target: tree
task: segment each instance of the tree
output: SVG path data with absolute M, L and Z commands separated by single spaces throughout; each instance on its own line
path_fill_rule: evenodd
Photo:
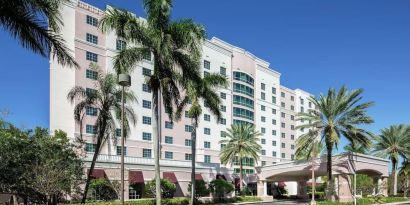
M 74 108 L 74 118 L 77 123 L 82 124 L 82 117 L 87 108 L 93 108 L 97 109 L 94 136 L 96 139 L 96 146 L 91 165 L 88 171 L 86 183 L 82 199 L 82 203 L 85 202 L 91 178 L 91 175 L 94 169 L 97 158 L 104 143 L 109 140 L 110 136 L 114 137 L 117 126 L 115 121 L 121 119 L 121 89 L 117 84 L 116 77 L 112 74 L 108 74 L 104 75 L 100 74 L 97 79 L 94 90 L 88 90 L 80 86 L 76 86 L 70 90 L 67 96 L 68 100 L 72 103 L 76 102 L 77 103 Z M 126 134 L 128 132 L 130 122 L 135 126 L 136 116 L 131 106 L 127 105 L 125 107 L 125 124 L 126 130 L 120 130 Z M 136 99 L 132 91 L 126 91 L 125 96 L 126 102 L 130 103 L 136 100 Z
M 407 194 L 410 188 L 410 178 L 409 180 L 410 172 L 410 162 L 406 158 L 402 163 L 402 165 L 399 172 L 399 176 L 400 176 L 402 180 L 400 180 L 401 184 L 401 187 L 403 191 L 403 195 L 406 199 L 407 195 Z
M 153 74 L 147 80 L 147 84 L 152 91 L 152 99 L 154 120 L 152 124 L 153 129 L 154 143 L 155 171 L 157 199 L 156 200 L 157 205 L 161 205 L 160 188 L 160 170 L 159 161 L 160 157 L 159 128 L 159 115 L 161 104 L 163 105 L 168 116 L 172 122 L 174 111 L 174 106 L 178 106 L 180 98 L 180 85 L 184 85 L 184 81 L 191 80 L 195 82 L 200 80 L 199 68 L 203 42 L 207 36 L 204 27 L 194 22 L 190 19 L 182 19 L 174 21 L 170 20 L 172 5 L 172 0 L 144 0 L 144 7 L 147 14 L 147 19 L 145 21 L 126 11 L 114 8 L 107 11 L 105 16 L 100 22 L 101 27 L 104 32 L 113 30 L 117 36 L 132 45 L 120 51 L 114 58 L 114 67 L 117 73 L 126 73 L 132 71 L 136 64 L 145 57 L 150 59 L 153 54 L 154 68 Z
M 348 152 L 363 154 L 366 154 L 368 152 L 368 148 L 364 147 L 366 146 L 356 144 L 354 143 L 350 143 L 342 148 L 344 149 L 344 150 Z
M 204 197 L 209 196 L 210 192 L 210 190 L 208 189 L 206 184 L 205 181 L 201 180 L 194 180 L 196 181 L 195 184 L 196 184 L 195 189 L 195 199 L 198 200 L 198 197 Z M 191 181 L 188 185 L 188 192 L 190 192 L 192 196 L 192 183 Z
M 173 198 L 174 194 L 176 190 L 176 185 L 168 180 L 166 179 L 162 179 L 160 180 L 161 188 L 161 194 L 162 198 Z M 145 186 L 145 194 L 150 198 L 155 198 L 159 197 L 156 194 L 156 181 L 154 178 L 152 181 L 148 182 Z
M 397 168 L 397 164 L 400 159 L 400 157 L 405 159 L 409 156 L 410 152 L 410 127 L 405 125 L 393 125 L 389 127 L 382 129 L 380 135 L 376 136 L 374 140 L 373 153 L 377 156 L 390 159 L 392 164 L 393 188 L 392 193 L 397 196 L 397 174 L 396 172 Z
M 202 113 L 202 109 L 200 101 L 202 99 L 205 105 L 210 111 L 213 114 L 217 117 L 218 123 L 221 119 L 221 114 L 220 107 L 221 101 L 217 92 L 216 93 L 216 89 L 222 87 L 226 87 L 228 83 L 226 77 L 219 74 L 209 74 L 199 81 L 187 81 L 186 90 L 186 96 L 178 108 L 176 112 L 176 119 L 180 119 L 183 110 L 188 103 L 192 103 L 188 111 L 188 115 L 190 116 L 192 124 L 191 141 L 191 150 L 192 160 L 191 183 L 191 198 L 190 205 L 194 204 L 196 198 L 195 187 L 196 182 L 195 178 L 196 152 L 196 134 L 200 117 Z
M 215 198 L 216 197 L 220 202 L 225 195 L 233 191 L 234 191 L 234 186 L 230 183 L 222 179 L 216 179 L 212 181 L 211 181 L 209 185 L 209 188 Z
M 18 39 L 22 46 L 42 56 L 47 57 L 51 56 L 56 57 L 58 62 L 63 65 L 75 66 L 75 67 L 79 68 L 79 66 L 69 52 L 69 50 L 65 45 L 64 41 L 58 33 L 62 24 L 60 9 L 63 2 L 70 2 L 67 0 L 12 0 L 0 0 L 0 26 L 10 33 L 13 38 Z
M 316 109 L 309 109 L 308 112 L 304 112 L 298 113 L 298 120 L 305 123 L 297 127 L 297 129 L 310 129 L 307 133 L 301 135 L 300 137 L 305 138 L 304 144 L 299 144 L 300 149 L 306 149 L 310 146 L 311 142 L 320 141 L 325 144 L 327 155 L 327 170 L 329 182 L 327 196 L 328 200 L 333 200 L 333 188 L 334 190 L 332 171 L 332 152 L 335 147 L 337 147 L 342 137 L 344 137 L 350 142 L 363 145 L 367 148 L 370 144 L 370 139 L 373 135 L 359 126 L 372 123 L 373 119 L 367 114 L 367 109 L 374 104 L 371 102 L 359 103 L 362 98 L 361 95 L 364 91 L 361 89 L 349 91 L 344 85 L 340 90 L 337 91 L 333 88 L 328 90 L 327 96 L 320 94 L 319 98 L 310 97 L 309 100 L 312 102 Z
M 232 127 L 227 129 L 228 132 L 225 139 L 222 140 L 218 143 L 225 144 L 220 153 L 220 157 L 221 163 L 225 165 L 229 163 L 232 164 L 237 160 L 239 161 L 240 170 L 240 185 L 239 189 L 241 190 L 242 185 L 243 173 L 243 161 L 245 157 L 247 157 L 256 161 L 259 159 L 259 154 L 261 150 L 261 146 L 259 143 L 259 136 L 262 134 L 255 130 L 255 127 L 251 124 L 244 124 L 243 123 L 230 125 Z

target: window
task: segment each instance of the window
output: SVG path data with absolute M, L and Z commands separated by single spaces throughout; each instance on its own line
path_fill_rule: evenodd
M 233 75 L 234 80 L 238 80 L 249 84 L 253 86 L 254 84 L 254 79 L 249 75 L 245 73 L 239 72 L 233 72 L 234 77 Z
M 284 118 L 285 118 L 285 113 L 281 112 L 281 117 Z
M 150 88 L 147 84 L 143 84 L 143 86 L 142 87 L 144 92 L 146 92 L 151 93 L 151 89 Z
M 308 103 L 308 107 L 311 108 L 312 108 L 312 102 L 309 101 Z
M 98 112 L 97 108 L 91 107 L 92 106 L 87 106 L 86 109 L 86 115 L 93 116 L 97 116 L 97 112 Z
M 210 121 L 210 115 L 206 114 L 204 114 L 204 120 L 206 121 Z
M 285 143 L 281 143 L 281 148 L 285 148 Z
M 89 88 L 86 88 L 86 95 L 89 97 L 95 95 L 96 95 L 97 91 L 97 90 Z
M 261 161 L 261 165 L 264 166 L 266 165 L 266 161 Z
M 266 107 L 263 105 L 261 105 L 261 110 L 264 111 L 266 110 Z
M 233 107 L 233 116 L 238 117 L 244 118 L 250 120 L 254 120 L 254 112 L 251 111 L 246 109 L 235 107 Z
M 285 98 L 283 97 L 285 97 L 285 93 L 283 92 L 281 92 L 281 97 Z
M 281 123 L 281 127 L 284 128 L 285 128 L 285 123 Z
M 266 129 L 262 127 L 261 129 L 261 133 L 264 133 L 262 134 L 266 133 Z
M 189 111 L 185 111 L 185 117 L 187 118 L 191 118 L 190 114 L 189 116 Z
M 192 154 L 185 153 L 185 160 L 192 160 Z
M 204 134 L 209 135 L 210 135 L 211 131 L 210 128 L 204 128 Z
M 261 121 L 264 122 L 266 121 L 266 117 L 262 116 L 261 117 Z
M 294 115 L 291 115 L 291 120 L 294 120 Z
M 261 92 L 261 99 L 264 100 L 265 100 L 265 93 L 263 92 Z
M 151 61 L 151 52 L 148 52 L 144 54 L 143 57 L 144 60 Z
M 165 143 L 168 144 L 173 144 L 173 137 L 169 136 L 165 136 Z
M 294 111 L 295 110 L 293 105 L 291 105 L 291 110 Z
M 291 160 L 294 160 L 294 154 L 291 155 Z
M 143 124 L 151 125 L 151 117 L 143 116 Z
M 151 101 L 143 100 L 143 108 L 151 109 Z
M 294 140 L 294 135 L 291 135 L 291 140 Z
M 261 89 L 264 90 L 265 90 L 265 84 L 263 83 L 261 83 Z
M 185 132 L 192 132 L 193 128 L 191 125 L 185 125 Z
M 301 112 L 303 113 L 304 111 L 304 107 L 300 107 Z
M 278 135 L 277 134 L 276 130 L 272 130 L 272 135 L 274 136 Z
M 225 125 L 226 125 L 226 119 L 225 118 L 221 118 L 219 122 L 220 124 Z
M 233 104 L 236 104 L 245 106 L 250 108 L 254 108 L 254 102 L 253 100 L 246 97 L 241 96 L 237 95 L 233 95 Z
M 291 148 L 293 151 L 295 146 L 293 144 L 292 143 Z
M 294 101 L 294 96 L 291 96 L 291 101 Z
M 145 76 L 151 76 L 152 74 L 151 75 L 151 70 L 147 68 L 143 67 L 142 70 L 142 74 Z
M 272 141 L 272 146 L 276 146 L 277 144 L 277 142 L 276 141 Z
M 266 155 L 266 150 L 261 149 L 263 150 L 261 150 L 261 155 L 265 155 L 264 156 Z
M 126 49 L 126 42 L 122 40 L 117 39 L 116 42 L 116 49 L 118 50 L 122 50 Z
M 272 87 L 272 94 L 276 94 L 276 88 L 274 87 Z
M 139 199 L 140 197 L 138 192 L 131 186 L 129 186 L 129 199 Z
M 152 153 L 151 149 L 145 149 L 144 147 L 143 152 L 143 158 L 152 158 Z
M 97 80 L 98 76 L 98 72 L 91 70 L 87 69 L 86 72 L 86 78 L 92 79 L 93 80 Z
M 116 149 L 116 153 L 117 155 L 121 155 L 122 146 L 121 148 L 121 146 L 117 146 Z M 124 147 L 123 155 L 126 156 L 127 154 L 127 147 Z
M 121 137 L 122 136 L 121 133 L 121 129 L 120 128 L 116 128 L 115 131 L 115 136 L 117 137 Z
M 293 124 L 292 126 L 291 124 L 291 130 L 294 130 L 295 129 Z
M 277 156 L 276 151 L 272 151 L 272 156 L 275 157 Z
M 85 150 L 87 152 L 95 152 L 96 150 L 96 144 L 88 143 L 86 143 Z
M 152 139 L 151 133 L 143 132 L 142 139 L 146 141 L 151 141 Z
M 204 141 L 204 148 L 211 148 L 211 143 L 208 141 Z
M 225 138 L 227 134 L 225 131 L 221 131 L 220 133 L 220 137 Z
M 226 68 L 222 67 L 220 67 L 220 74 L 224 76 L 226 76 Z
M 86 125 L 86 133 L 89 134 L 96 134 L 97 132 L 97 130 L 96 126 L 92 125 Z
M 98 19 L 94 17 L 87 15 L 86 18 L 86 23 L 93 26 L 97 27 L 98 25 Z
M 205 71 L 204 72 L 204 77 L 211 75 L 210 74 L 209 72 Z
M 281 107 L 284 108 L 285 108 L 285 103 L 283 102 L 281 102 Z
M 98 44 L 98 36 L 93 35 L 88 33 L 86 33 L 86 41 L 94 44 Z
M 281 133 L 281 137 L 284 138 L 285 138 L 285 133 Z
M 226 106 L 222 105 L 221 104 L 220 108 L 222 112 L 226 112 Z
M 261 139 L 261 144 L 266 144 L 266 139 Z
M 272 124 L 275 125 L 277 124 L 275 123 L 277 123 L 275 119 L 272 119 Z
M 280 157 L 285 158 L 285 153 L 280 154 L 283 155 Z
M 226 99 L 226 93 L 221 92 L 220 95 L 221 99 Z
M 94 62 L 98 62 L 98 55 L 94 53 L 87 51 L 86 52 L 86 60 L 88 60 Z
M 207 163 L 211 163 L 211 156 L 209 155 L 204 155 L 204 162 Z
M 173 159 L 173 152 L 165 151 L 165 158 L 168 159 Z
M 274 96 L 272 96 L 272 103 L 275 104 L 276 104 L 276 97 Z
M 173 123 L 169 121 L 165 121 L 165 128 L 169 129 L 173 129 Z
M 254 96 L 254 89 L 248 86 L 242 84 L 236 83 L 234 81 L 233 86 L 233 91 L 236 92 L 241 93 L 253 98 Z
M 304 105 L 302 104 L 304 104 L 304 99 L 302 98 L 300 98 L 300 104 Z
M 190 139 L 185 139 L 185 146 L 190 146 L 188 147 L 192 146 L 192 140 Z
M 225 144 L 221 144 L 221 150 L 227 145 Z
M 204 60 L 204 68 L 208 70 L 210 70 L 210 62 L 206 60 Z
M 276 109 L 272 109 L 272 114 L 276 114 Z

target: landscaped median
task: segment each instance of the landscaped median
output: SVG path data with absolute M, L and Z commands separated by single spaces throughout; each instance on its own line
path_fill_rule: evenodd
M 368 197 L 370 198 L 365 198 L 357 199 L 357 205 L 364 205 L 381 204 L 385 204 L 399 202 L 404 202 L 409 201 L 410 203 L 410 198 L 398 197 Z M 348 205 L 355 204 L 352 202 L 348 203 L 344 203 L 325 201 L 318 201 L 317 204 L 320 205 Z
M 207 205 L 218 204 L 234 203 L 243 202 L 255 202 L 262 201 L 262 199 L 258 197 L 252 196 L 235 196 L 237 197 L 228 198 L 215 202 L 210 203 L 212 202 L 205 203 L 203 203 Z M 163 199 L 161 204 L 166 205 L 188 205 L 189 203 L 189 199 L 184 197 L 175 197 L 177 198 Z M 125 204 L 128 205 L 154 205 L 156 200 L 152 199 L 140 199 L 142 200 L 126 201 Z M 105 202 L 99 201 L 97 202 L 89 202 L 85 204 L 88 205 L 118 205 L 121 203 L 118 201 L 111 201 Z M 76 205 L 81 205 L 79 204 L 73 204 Z

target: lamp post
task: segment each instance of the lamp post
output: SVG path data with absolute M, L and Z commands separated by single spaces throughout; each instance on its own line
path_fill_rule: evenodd
M 126 74 L 119 74 L 118 77 L 118 84 L 122 86 L 122 97 L 121 95 L 122 101 L 121 99 L 122 103 L 121 120 L 122 127 L 121 125 L 121 205 L 124 205 L 124 153 L 125 133 L 125 114 L 124 109 L 125 95 L 124 97 L 125 91 L 125 87 L 129 87 L 131 84 L 131 79 L 130 75 Z

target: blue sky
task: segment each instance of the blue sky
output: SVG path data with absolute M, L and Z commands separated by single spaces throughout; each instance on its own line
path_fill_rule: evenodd
M 316 95 L 321 92 L 326 92 L 329 87 L 339 87 L 346 84 L 349 88 L 363 88 L 365 100 L 375 101 L 376 105 L 368 111 L 376 122 L 367 128 L 376 133 L 381 128 L 398 123 L 410 123 L 410 81 L 410 11 L 410 1 L 402 0 L 333 0 L 271 0 L 252 1 L 248 0 L 194 0 L 178 0 L 174 3 L 173 18 L 191 18 L 205 26 L 209 37 L 215 36 L 235 45 L 246 49 L 271 63 L 271 67 L 282 73 L 281 81 L 285 86 L 304 89 Z M 8 118 L 18 126 L 29 127 L 37 126 L 49 127 L 49 71 L 48 60 L 22 48 L 2 30 L 0 30 L 0 57 L 1 61 L 0 72 L 0 109 L 9 109 L 11 113 Z M 142 0 L 87 0 L 85 1 L 102 8 L 109 4 L 128 9 L 143 17 Z

